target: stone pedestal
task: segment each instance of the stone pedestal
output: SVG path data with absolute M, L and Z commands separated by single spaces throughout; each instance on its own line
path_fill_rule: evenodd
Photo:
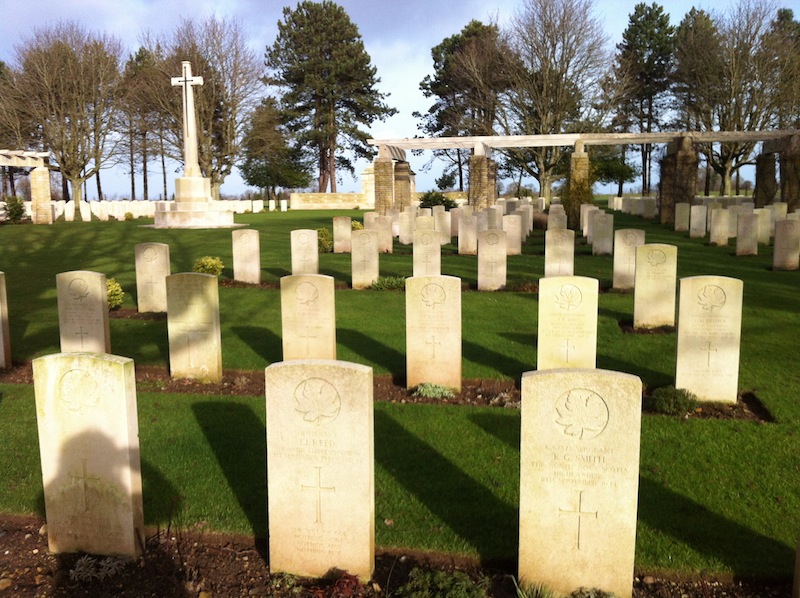
M 402 209 L 411 204 L 412 197 L 411 190 L 411 182 L 413 173 L 408 162 L 398 161 L 394 165 L 394 201 L 383 210 L 379 210 L 381 214 L 386 214 L 387 210 L 394 208 Z
M 383 214 L 394 205 L 394 189 L 395 191 L 394 165 L 393 160 L 389 158 L 378 158 L 373 161 L 374 181 L 375 211 L 381 214 Z
M 684 136 L 669 144 L 667 155 L 661 160 L 661 182 L 659 188 L 660 210 L 660 223 L 674 225 L 675 219 L 675 204 L 680 203 L 690 203 L 695 194 L 697 177 L 698 160 L 697 153 L 693 146 L 691 138 Z
M 762 153 L 756 157 L 756 177 L 754 195 L 755 206 L 760 208 L 772 203 L 777 199 L 778 186 L 776 178 L 776 166 L 774 153 Z
M 800 205 L 800 135 L 795 135 L 785 140 L 780 156 L 781 201 L 787 204 L 789 213 L 795 211 Z
M 489 206 L 489 159 L 484 155 L 473 155 L 470 158 L 469 171 L 468 203 L 472 206 L 474 210 L 480 210 Z
M 30 174 L 30 182 L 32 206 L 32 222 L 35 224 L 53 224 L 53 212 L 51 201 L 49 171 L 45 166 L 40 166 L 33 169 Z

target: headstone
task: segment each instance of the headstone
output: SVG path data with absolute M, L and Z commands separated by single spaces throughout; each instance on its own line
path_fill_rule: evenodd
M 417 217 L 432 217 L 432 209 L 430 208 L 419 208 L 417 212 Z
M 758 255 L 758 239 L 759 215 L 753 213 L 749 214 L 739 214 L 737 225 L 736 246 L 736 256 Z
M 318 274 L 319 262 L 318 234 L 316 230 L 306 229 L 297 229 L 291 231 L 290 235 L 291 245 L 291 255 L 292 275 L 311 274 Z
M 711 211 L 710 245 L 724 246 L 728 244 L 729 234 L 729 226 L 728 221 L 729 213 L 726 209 L 718 208 Z
M 352 231 L 351 242 L 352 251 L 351 255 L 352 289 L 361 289 L 368 288 L 379 279 L 379 261 L 377 231 L 364 229 Z
M 754 214 L 758 216 L 758 243 L 764 245 L 769 245 L 771 238 L 771 211 L 763 208 L 754 209 Z
M 588 216 L 589 212 L 599 209 L 598 207 L 590 203 L 581 203 L 580 206 L 579 225 L 581 229 L 583 236 L 587 236 Z
M 399 216 L 399 223 L 400 227 L 399 234 L 399 243 L 405 245 L 413 244 L 414 221 L 415 217 L 411 212 L 404 210 Z
M 64 206 L 64 217 L 66 222 L 73 222 L 75 218 L 75 202 L 67 202 Z
M 645 231 L 640 229 L 620 229 L 615 232 L 614 248 L 613 271 L 613 289 L 625 290 L 634 288 L 635 282 L 636 252 L 636 247 L 645 243 Z
M 675 215 L 674 232 L 685 232 L 689 231 L 690 225 L 690 219 L 691 205 L 688 203 L 677 203 L 675 206 Z
M 638 496 L 642 382 L 637 376 L 604 370 L 589 369 L 524 372 L 521 387 L 519 577 L 523 584 L 538 584 L 565 596 L 583 588 L 596 588 L 620 597 L 632 595 Z
M 377 227 L 377 220 L 380 215 L 377 211 L 370 211 L 363 214 L 363 225 L 365 229 L 373 229 Z
M 462 208 L 452 208 L 450 211 L 450 238 L 457 237 L 459 236 L 459 225 L 461 217 L 465 214 L 465 210 Z
M 413 388 L 423 383 L 437 384 L 461 391 L 461 279 L 450 276 L 412 277 L 406 279 L 406 342 L 407 388 Z
M 714 210 L 720 209 L 724 209 L 722 203 L 718 201 L 712 201 L 708 204 L 707 209 L 706 232 L 709 233 L 711 232 L 712 224 L 712 214 Z
M 280 211 L 284 212 L 288 211 L 288 205 L 289 203 L 287 199 L 280 199 L 279 203 Z
M 547 222 L 547 230 L 567 230 L 567 218 L 566 214 L 555 212 L 555 213 L 551 210 Z
M 5 272 L 0 272 L 0 369 L 7 369 L 12 367 L 12 359 L 10 337 L 8 308 L 5 277 Z
M 614 216 L 601 211 L 598 211 L 591 215 L 592 229 L 592 236 L 591 240 L 592 248 L 592 255 L 612 255 L 614 243 Z
M 414 231 L 421 230 L 435 231 L 435 221 L 433 217 L 424 215 L 419 215 L 415 218 L 414 225 Z
M 572 276 L 574 273 L 574 231 L 567 229 L 563 230 L 547 230 L 545 233 L 545 256 L 544 277 L 563 276 Z
M 106 278 L 104 274 L 87 271 L 72 271 L 58 274 L 56 278 L 60 341 L 61 352 L 86 352 L 111 353 Z
M 657 207 L 656 198 L 642 198 L 642 210 L 641 214 L 643 218 L 650 220 L 657 218 Z
M 773 270 L 797 270 L 800 266 L 800 222 L 793 220 L 786 219 L 775 222 L 775 231 L 773 261 Z
M 450 242 L 451 222 L 451 212 L 445 211 L 443 206 L 436 206 L 444 209 L 438 211 L 434 214 L 435 228 L 439 235 L 440 245 L 445 245 Z
M 309 359 L 336 359 L 336 343 L 334 279 L 328 275 L 309 275 L 285 276 L 280 279 L 281 293 L 281 310 L 283 361 Z
M 522 251 L 521 226 L 521 218 L 517 215 L 506 215 L 502 217 L 502 229 L 506 234 L 506 247 L 507 255 L 521 255 Z
M 81 219 L 84 222 L 88 222 L 92 220 L 91 208 L 88 201 L 80 201 L 78 207 Z
M 375 220 L 374 230 L 376 230 L 378 235 L 378 247 L 379 253 L 393 253 L 393 242 L 392 221 L 389 216 L 378 216 Z
M 458 242 L 458 253 L 461 255 L 473 255 L 477 254 L 477 236 L 478 232 L 477 227 L 478 221 L 475 215 L 471 214 L 463 214 L 460 220 Z
M 483 230 L 487 230 L 490 228 L 489 223 L 489 214 L 486 210 L 482 210 L 475 213 L 476 223 L 477 221 L 476 227 L 477 233 Z
M 254 229 L 240 229 L 232 231 L 232 239 L 234 280 L 252 284 L 261 284 L 261 260 L 259 231 Z
M 143 313 L 163 313 L 167 312 L 166 287 L 166 277 L 170 275 L 170 262 L 169 245 L 162 243 L 140 243 L 135 246 L 135 260 L 138 312 Z
M 478 291 L 492 291 L 504 289 L 506 285 L 507 271 L 507 250 L 506 246 L 507 232 L 498 230 L 486 230 L 478 234 Z
M 374 566 L 374 434 L 372 369 L 364 365 L 332 360 L 302 360 L 272 364 L 265 371 L 266 400 L 269 536 L 269 571 L 316 578 L 324 577 L 332 571 L 345 571 L 365 581 L 371 577 Z
M 700 400 L 705 401 L 733 403 L 737 402 L 741 327 L 743 281 L 736 279 L 718 276 L 695 276 L 680 279 L 676 377 L 675 388 L 685 389 L 697 395 Z
M 196 379 L 208 382 L 220 382 L 222 378 L 222 360 L 218 281 L 215 275 L 196 273 L 180 273 L 166 277 L 167 299 L 167 321 L 170 361 L 170 373 L 173 378 L 183 378 Z
M 439 241 L 441 235 L 440 231 L 422 230 L 418 230 L 414 232 L 413 255 L 413 276 L 439 276 L 441 273 L 441 245 Z
M 731 205 L 727 207 L 728 217 L 728 238 L 736 238 L 738 230 L 738 216 L 742 213 L 742 209 L 740 205 Z
M 272 212 L 276 210 L 276 200 L 272 199 L 269 199 L 267 203 L 269 213 L 270 212 Z
M 707 206 L 703 205 L 692 205 L 690 211 L 690 238 L 704 238 L 706 233 Z
M 599 283 L 597 279 L 573 276 L 547 277 L 539 280 L 537 370 L 565 368 L 596 368 L 598 300 Z
M 646 244 L 636 247 L 635 293 L 634 302 L 634 329 L 649 329 L 675 325 L 676 290 L 677 276 L 677 246 L 662 244 Z
M 333 234 L 334 242 L 333 253 L 351 253 L 351 243 L 352 219 L 347 216 L 337 216 L 333 218 Z
M 107 354 L 61 353 L 33 359 L 34 385 L 49 551 L 53 553 L 82 552 L 98 555 L 138 557 L 144 544 L 144 527 L 134 363 L 132 359 Z

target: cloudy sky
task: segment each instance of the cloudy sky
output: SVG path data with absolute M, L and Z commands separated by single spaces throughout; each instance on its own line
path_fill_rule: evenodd
M 472 19 L 506 25 L 522 5 L 525 0 L 401 0 L 338 0 L 358 28 L 381 80 L 379 91 L 389 94 L 388 103 L 400 111 L 393 118 L 372 126 L 371 135 L 375 138 L 413 137 L 417 132 L 413 111 L 425 112 L 430 104 L 419 90 L 419 83 L 432 69 L 430 50 L 445 38 L 458 32 Z M 261 57 L 264 49 L 274 41 L 283 6 L 296 7 L 296 0 L 226 0 L 222 2 L 205 0 L 126 0 L 122 3 L 103 0 L 32 0 L 25 3 L 25 9 L 4 10 L 0 19 L 0 60 L 14 65 L 17 49 L 36 28 L 65 20 L 75 21 L 90 29 L 118 36 L 131 53 L 136 51 L 142 31 L 165 34 L 173 30 L 182 17 L 201 19 L 212 15 L 238 19 L 249 34 L 252 49 Z M 602 21 L 612 46 L 620 42 L 630 14 L 639 0 L 595 0 L 595 16 Z M 667 7 L 673 24 L 677 24 L 693 5 L 708 10 L 726 10 L 729 0 L 671 0 L 660 4 Z M 418 172 L 417 189 L 424 190 L 434 188 L 434 180 L 440 173 L 438 168 L 427 174 L 420 171 L 428 157 L 412 159 L 412 167 Z M 111 194 L 124 195 L 130 187 L 125 177 L 110 172 L 104 176 L 104 188 Z M 238 194 L 246 188 L 238 176 L 231 176 L 223 187 L 223 193 Z M 360 191 L 360 182 L 345 174 L 340 191 Z M 791 6 L 798 0 L 784 0 L 781 5 Z M 367 164 L 357 164 L 358 172 Z

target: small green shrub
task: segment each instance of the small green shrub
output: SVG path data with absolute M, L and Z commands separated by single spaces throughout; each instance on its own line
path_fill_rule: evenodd
M 6 209 L 7 220 L 13 224 L 17 224 L 21 223 L 25 216 L 25 209 L 23 201 L 17 197 L 10 197 L 5 201 L 7 202 Z
M 351 230 L 362 230 L 364 229 L 364 225 L 360 222 L 355 220 L 351 220 Z
M 667 386 L 656 389 L 649 398 L 645 400 L 645 408 L 649 411 L 669 415 L 683 415 L 696 409 L 698 402 L 697 396 L 685 389 L 677 389 L 673 386 Z
M 132 212 L 126 212 L 124 215 L 124 220 L 127 221 L 132 221 L 134 220 L 134 216 Z
M 115 310 L 121 308 L 125 294 L 120 284 L 113 278 L 108 278 L 106 283 L 107 289 L 108 306 L 109 310 Z
M 516 578 L 512 577 L 516 592 L 517 598 L 558 598 L 558 594 L 557 594 L 547 586 L 540 584 L 525 584 L 521 586 L 518 584 Z
M 455 398 L 455 394 L 451 388 L 432 383 L 422 383 L 416 387 L 413 393 L 413 396 L 434 399 L 444 399 Z
M 405 278 L 401 276 L 399 277 L 387 276 L 385 277 L 379 277 L 377 281 L 372 284 L 368 289 L 380 291 L 403 291 L 405 288 Z
M 333 239 L 332 234 L 330 230 L 326 228 L 318 228 L 316 230 L 318 234 L 318 253 L 329 253 L 333 251 Z
M 409 574 L 409 581 L 397 590 L 393 595 L 404 598 L 436 598 L 445 596 L 449 598 L 483 598 L 487 596 L 486 580 L 482 580 L 476 583 L 465 573 L 461 571 L 446 572 L 442 571 L 426 571 L 415 567 Z
M 442 193 L 438 191 L 428 191 L 423 194 L 420 199 L 420 208 L 431 208 L 437 205 L 443 205 L 448 212 L 449 210 L 457 207 L 456 202 L 448 198 Z
M 199 273 L 210 274 L 218 276 L 222 273 L 224 266 L 222 261 L 219 257 L 206 256 L 196 259 L 193 267 L 193 271 Z

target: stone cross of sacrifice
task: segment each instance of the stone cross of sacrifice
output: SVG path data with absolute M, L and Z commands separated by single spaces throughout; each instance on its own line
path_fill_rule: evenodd
M 190 61 L 182 61 L 182 76 L 170 78 L 173 86 L 183 86 L 183 129 L 184 151 L 184 177 L 201 177 L 198 160 L 196 116 L 192 86 L 203 84 L 203 78 L 198 76 L 192 76 Z

